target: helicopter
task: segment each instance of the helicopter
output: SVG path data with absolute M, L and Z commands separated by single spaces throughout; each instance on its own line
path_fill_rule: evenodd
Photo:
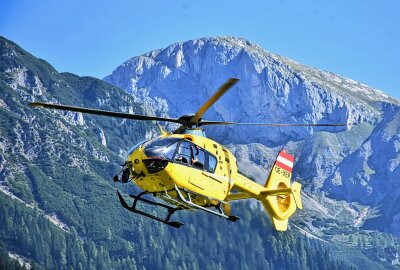
M 295 212 L 297 208 L 302 209 L 301 190 L 301 184 L 297 182 L 291 183 L 291 179 L 294 161 L 294 156 L 283 150 L 279 152 L 264 185 L 257 183 L 239 172 L 236 158 L 227 148 L 215 141 L 208 138 L 202 126 L 228 125 L 296 126 L 344 126 L 348 124 L 316 124 L 312 123 L 298 124 L 266 123 L 247 123 L 203 120 L 202 116 L 214 103 L 238 82 L 238 78 L 230 78 L 201 106 L 195 114 L 189 114 L 176 118 L 160 117 L 101 110 L 50 103 L 35 102 L 29 103 L 30 106 L 50 109 L 63 110 L 143 121 L 160 121 L 181 124 L 174 132 L 167 132 L 159 126 L 161 135 L 152 139 L 141 142 L 130 149 L 120 172 L 113 177 L 114 182 L 120 182 L 124 183 L 133 182 L 143 191 L 136 195 L 128 194 L 133 201 L 131 206 L 117 190 L 117 195 L 122 206 L 128 210 L 176 228 L 180 227 L 185 224 L 178 221 L 170 221 L 176 211 L 186 210 L 194 211 L 201 210 L 235 223 L 240 217 L 231 214 L 230 202 L 247 199 L 254 199 L 259 200 L 272 220 L 272 224 L 277 231 L 286 231 L 288 227 L 288 220 Z M 165 217 L 161 217 L 138 207 L 138 203 L 148 204 L 165 211 Z M 162 202 L 144 197 L 146 195 L 152 195 L 162 200 Z

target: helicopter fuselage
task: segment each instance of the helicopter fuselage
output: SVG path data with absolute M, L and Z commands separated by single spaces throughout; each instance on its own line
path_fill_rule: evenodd
M 219 201 L 225 200 L 230 191 L 233 186 L 233 180 L 237 174 L 237 170 L 236 159 L 230 151 L 221 145 L 210 139 L 200 136 L 184 134 L 166 134 L 148 141 L 136 147 L 129 155 L 126 164 L 131 167 L 130 177 L 139 187 L 148 192 L 163 195 L 167 194 L 175 199 L 178 195 L 174 189 L 175 185 L 183 189 L 191 191 L 192 195 L 191 198 L 194 203 L 201 205 L 209 205 Z

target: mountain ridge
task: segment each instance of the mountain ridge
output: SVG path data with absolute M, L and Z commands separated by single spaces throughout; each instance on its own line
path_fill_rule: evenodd
M 307 70 L 309 75 L 317 73 L 321 79 L 330 77 L 330 76 L 334 77 L 336 81 L 345 81 L 349 84 L 357 85 L 363 88 L 368 88 L 376 97 L 380 97 L 383 99 L 390 99 L 392 103 L 400 104 L 400 100 L 397 99 L 389 95 L 378 89 L 368 87 L 366 84 L 360 83 L 348 78 L 336 74 L 329 71 L 323 70 L 305 65 L 299 62 L 283 56 L 269 52 L 257 44 L 248 40 L 245 38 L 240 38 L 229 36 L 215 36 L 200 38 L 183 42 L 176 42 L 162 49 L 156 49 L 131 58 L 122 63 L 121 66 L 128 66 L 137 58 L 143 57 L 156 59 L 159 54 L 164 51 L 173 51 L 177 47 L 182 48 L 184 44 L 191 42 L 192 44 L 205 43 L 211 43 L 217 45 L 226 43 L 234 47 L 238 47 L 252 53 L 262 55 L 266 55 L 270 61 L 273 61 L 285 63 L 294 69 L 301 70 Z M 176 59 L 178 68 L 181 65 L 180 61 L 183 61 L 178 54 Z M 266 66 L 258 65 L 256 69 L 259 73 Z M 107 81 L 111 74 L 102 79 Z M 164 63 L 169 61 L 159 61 Z
M 197 109 L 227 77 L 237 77 L 242 80 L 223 97 L 206 113 L 205 118 L 212 120 L 241 122 L 342 123 L 354 124 L 345 129 L 341 128 L 296 128 L 230 127 L 230 126 L 207 128 L 209 136 L 223 143 L 233 145 L 231 149 L 236 152 L 237 146 L 252 143 L 261 143 L 259 151 L 268 152 L 268 165 L 257 159 L 251 162 L 239 160 L 243 170 L 262 183 L 273 157 L 268 149 L 289 148 L 297 157 L 293 176 L 301 180 L 306 189 L 314 195 L 322 192 L 329 199 L 345 200 L 350 203 L 355 201 L 373 209 L 384 203 L 380 211 L 391 209 L 391 214 L 372 218 L 374 226 L 367 226 L 399 235 L 395 220 L 399 211 L 395 206 L 396 199 L 387 199 L 392 196 L 399 197 L 390 192 L 400 175 L 400 158 L 396 145 L 400 142 L 397 136 L 377 136 L 389 129 L 393 129 L 392 134 L 400 133 L 398 119 L 394 118 L 390 127 L 383 125 L 392 112 L 398 114 L 400 101 L 381 92 L 349 79 L 327 72 L 308 67 L 287 58 L 269 53 L 259 46 L 242 38 L 222 37 L 210 37 L 175 43 L 163 49 L 159 49 L 127 60 L 108 76 L 104 80 L 124 89 L 138 101 L 144 104 L 147 113 L 156 115 L 176 117 Z M 374 154 L 365 156 L 356 153 L 361 153 L 370 144 L 374 145 Z M 360 162 L 358 169 L 349 169 L 355 156 Z M 383 180 L 379 170 L 386 171 L 389 181 Z M 367 214 L 358 225 L 363 224 L 368 218 Z M 378 149 L 385 145 L 385 154 Z M 383 160 L 380 164 L 373 160 Z

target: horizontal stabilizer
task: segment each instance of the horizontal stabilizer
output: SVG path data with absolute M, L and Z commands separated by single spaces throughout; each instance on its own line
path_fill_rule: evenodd
M 301 184 L 297 182 L 294 182 L 291 188 L 292 189 L 292 193 L 296 204 L 297 208 L 302 209 L 302 203 L 300 194 L 301 188 Z

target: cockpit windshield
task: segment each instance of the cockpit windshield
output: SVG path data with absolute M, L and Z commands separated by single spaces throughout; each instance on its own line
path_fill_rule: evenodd
M 179 139 L 167 137 L 168 138 L 157 138 L 146 143 L 144 147 L 144 151 L 147 157 L 151 158 L 172 159 L 174 153 L 178 143 Z
M 125 157 L 125 160 L 127 160 L 132 153 L 137 149 L 144 143 L 148 140 L 143 140 L 145 141 L 142 141 L 138 143 L 129 150 L 128 151 Z

